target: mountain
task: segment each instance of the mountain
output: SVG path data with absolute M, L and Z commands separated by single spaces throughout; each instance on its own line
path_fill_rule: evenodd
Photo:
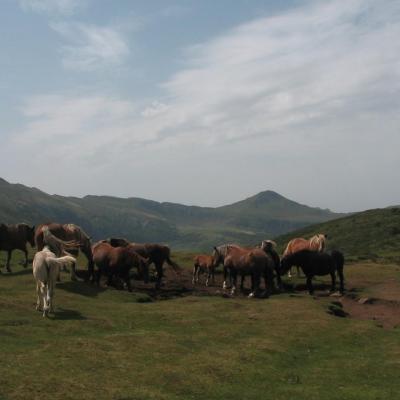
M 364 260 L 373 260 L 386 261 L 400 263 L 400 206 L 381 209 L 374 209 L 354 214 L 327 222 L 310 226 L 281 236 L 276 239 L 281 254 L 289 240 L 296 237 L 300 237 L 309 238 L 318 233 L 324 233 L 328 234 L 327 249 L 336 249 L 341 250 L 349 261 Z
M 169 243 L 173 248 L 199 250 L 209 250 L 213 245 L 228 242 L 237 242 L 245 244 L 253 244 L 262 239 L 273 237 L 312 224 L 334 219 L 343 216 L 327 210 L 305 206 L 288 199 L 272 191 L 265 191 L 244 200 L 228 205 L 216 208 L 191 206 L 165 202 L 159 202 L 138 198 L 121 198 L 106 196 L 65 197 L 47 194 L 35 188 L 30 188 L 20 184 L 11 184 L 0 178 L 0 221 L 8 223 L 25 222 L 32 224 L 37 224 L 49 221 L 55 221 L 63 223 L 72 222 L 82 226 L 94 240 L 112 236 L 125 237 L 132 241 L 143 242 L 148 241 Z

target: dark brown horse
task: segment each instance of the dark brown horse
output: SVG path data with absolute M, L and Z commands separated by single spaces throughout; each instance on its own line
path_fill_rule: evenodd
M 107 284 L 111 285 L 113 276 L 115 276 L 126 282 L 129 291 L 132 291 L 130 280 L 130 269 L 135 266 L 138 270 L 140 275 L 144 276 L 144 282 L 148 283 L 148 270 L 149 260 L 144 258 L 132 250 L 131 246 L 121 247 L 114 247 L 105 241 L 101 241 L 92 246 L 93 261 L 98 268 L 98 271 L 96 280 L 98 285 L 100 282 L 101 275 L 104 274 L 108 276 Z
M 263 250 L 258 248 L 250 249 L 242 248 L 238 246 L 232 246 L 228 245 L 226 248 L 226 252 L 224 258 L 224 267 L 228 269 L 230 273 L 232 281 L 232 288 L 231 293 L 234 294 L 236 290 L 237 278 L 237 274 L 246 275 L 251 275 L 252 285 L 252 290 L 249 296 L 250 297 L 256 296 L 259 291 L 261 277 L 264 277 L 265 283 L 266 295 L 268 296 L 271 291 L 273 283 L 274 269 L 274 262 Z M 219 261 L 220 257 L 218 249 L 214 247 L 213 259 L 214 257 L 214 265 Z
M 132 248 L 136 252 L 144 258 L 148 258 L 150 264 L 154 263 L 157 272 L 156 289 L 160 288 L 163 276 L 163 265 L 165 262 L 172 267 L 177 274 L 181 274 L 181 268 L 175 262 L 171 260 L 170 253 L 170 249 L 168 246 L 159 244 L 151 243 L 139 244 L 141 243 L 130 243 L 126 240 L 127 239 L 112 238 L 105 240 L 105 241 L 114 246 L 117 245 L 123 245 L 125 242 L 130 244 L 126 245 Z
M 25 262 L 24 267 L 26 268 L 28 264 L 28 254 L 26 244 L 29 243 L 33 248 L 35 244 L 34 239 L 35 226 L 34 228 L 24 223 L 14 225 L 10 225 L 0 224 L 0 250 L 7 251 L 7 255 L 6 268 L 8 272 L 11 272 L 10 265 L 12 251 L 16 249 L 23 251 L 25 255 Z
M 35 233 L 35 240 L 38 252 L 44 248 L 43 228 L 47 226 L 50 232 L 59 239 L 66 242 L 73 241 L 79 244 L 78 248 L 86 257 L 88 261 L 88 280 L 90 279 L 94 280 L 93 267 L 93 260 L 90 237 L 78 226 L 74 224 L 47 223 L 38 226 Z M 75 265 L 72 266 L 71 273 L 71 279 L 76 281 L 76 274 Z M 77 256 L 78 250 L 76 252 L 72 251 L 68 252 L 76 256 Z
M 304 249 L 288 255 L 284 256 L 281 261 L 281 265 L 282 273 L 287 272 L 291 266 L 295 265 L 300 267 L 305 275 L 308 291 L 312 295 L 314 291 L 312 283 L 313 276 L 331 275 L 331 292 L 335 291 L 336 283 L 336 272 L 338 273 L 340 282 L 340 292 L 343 293 L 344 289 L 344 276 L 343 274 L 344 258 L 342 253 L 338 251 L 334 251 L 330 254 L 318 251 L 315 251 Z

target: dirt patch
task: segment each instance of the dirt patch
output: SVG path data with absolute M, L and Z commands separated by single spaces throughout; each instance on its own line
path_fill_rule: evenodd
M 400 302 L 397 301 L 374 298 L 363 297 L 359 298 L 355 298 L 352 296 L 343 296 L 340 300 L 344 311 L 352 318 L 363 320 L 372 320 L 376 322 L 377 326 L 388 329 L 400 326 Z

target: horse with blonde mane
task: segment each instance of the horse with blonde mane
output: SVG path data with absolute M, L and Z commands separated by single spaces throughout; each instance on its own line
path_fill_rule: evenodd
M 289 241 L 283 254 L 283 258 L 284 257 L 288 256 L 302 250 L 309 250 L 313 251 L 322 252 L 325 250 L 326 240 L 329 235 L 320 233 L 315 235 L 309 239 L 299 238 L 295 238 Z M 292 277 L 291 270 L 288 270 L 288 278 Z M 300 276 L 300 270 L 297 266 L 297 275 Z

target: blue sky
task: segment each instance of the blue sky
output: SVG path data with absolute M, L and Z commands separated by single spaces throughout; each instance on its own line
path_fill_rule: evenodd
M 1 2 L 0 25 L 0 133 L 3 143 L 0 149 L 1 176 L 10 181 L 38 187 L 46 192 L 67 195 L 101 194 L 144 197 L 156 200 L 215 206 L 235 201 L 268 188 L 303 203 L 339 211 L 349 211 L 400 204 L 400 190 L 398 182 L 400 135 L 400 3 L 396 1 L 377 2 L 368 0 L 296 1 L 226 0 L 206 1 L 5 0 Z

